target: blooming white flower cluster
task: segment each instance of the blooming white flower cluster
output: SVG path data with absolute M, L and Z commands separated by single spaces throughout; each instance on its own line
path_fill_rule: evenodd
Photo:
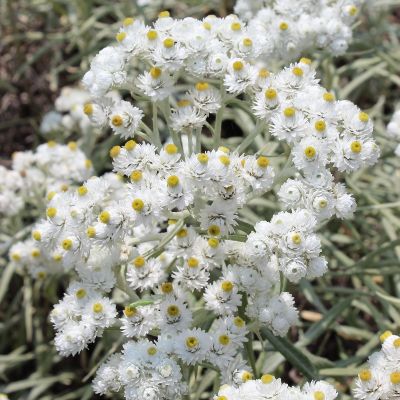
M 395 154 L 400 157 L 400 110 L 397 110 L 393 115 L 391 120 L 387 126 L 387 132 L 388 136 L 394 139 L 398 144 L 395 150 Z
M 61 92 L 55 101 L 55 110 L 47 113 L 44 116 L 40 126 L 40 132 L 45 135 L 49 135 L 51 133 L 71 133 L 74 131 L 84 134 L 94 133 L 90 121 L 84 112 L 83 107 L 90 99 L 90 94 L 84 89 L 77 87 L 69 87 L 67 86 L 62 88 Z
M 51 265 L 56 262 L 78 276 L 51 315 L 56 331 L 55 345 L 62 355 L 75 354 L 85 348 L 111 326 L 119 326 L 126 341 L 121 354 L 112 356 L 99 370 L 93 386 L 98 393 L 123 392 L 126 398 L 179 399 L 187 390 L 182 366 L 210 365 L 221 371 L 223 383 L 238 385 L 250 379 L 249 368 L 241 357 L 246 342 L 262 325 L 277 335 L 284 336 L 297 321 L 298 313 L 291 294 L 280 289 L 282 276 L 293 283 L 322 276 L 327 271 L 327 262 L 321 254 L 321 244 L 316 232 L 318 222 L 333 216 L 348 218 L 354 210 L 355 202 L 342 185 L 334 182 L 330 169 L 349 172 L 375 163 L 379 151 L 372 138 L 372 123 L 368 115 L 349 102 L 339 100 L 320 86 L 310 60 L 304 58 L 275 74 L 256 66 L 267 40 L 236 17 L 175 20 L 164 11 L 151 27 L 131 18 L 125 19 L 116 39 L 117 43 L 100 51 L 83 80 L 93 98 L 84 105 L 84 111 L 96 127 L 108 127 L 123 139 L 139 136 L 151 143 L 129 140 L 122 146 L 114 146 L 110 152 L 114 172 L 88 179 L 83 185 L 50 195 L 45 219 L 36 224 L 32 235 L 40 254 Z M 288 211 L 275 214 L 269 221 L 261 221 L 249 229 L 241 214 L 253 198 L 262 196 L 274 186 L 275 170 L 262 148 L 256 155 L 242 153 L 247 143 L 265 131 L 268 125 L 273 136 L 292 152 L 286 164 L 298 171 L 298 179 L 285 182 L 278 193 Z M 228 105 L 242 107 L 256 122 L 254 129 L 234 151 L 221 145 L 221 123 Z M 290 393 L 321 392 L 329 400 L 337 396 L 321 383 L 312 383 L 298 392 L 276 383 Z M 108 95 L 115 88 L 127 89 L 138 103 Z M 149 102 L 152 115 L 152 130 L 145 124 Z M 213 136 L 213 146 L 203 137 L 204 126 Z M 116 305 L 124 306 L 124 313 L 118 313 Z M 195 309 L 200 303 L 205 310 Z
M 34 151 L 17 152 L 13 154 L 12 170 L 2 168 L 1 179 L 4 183 L 4 188 L 0 196 L 0 212 L 5 219 L 22 212 L 23 208 L 29 206 L 35 209 L 43 209 L 46 201 L 50 201 L 58 193 L 67 192 L 71 187 L 75 188 L 93 174 L 92 163 L 78 147 L 77 142 L 70 142 L 66 145 L 58 144 L 52 140 L 47 143 L 41 145 Z M 58 267 L 60 259 L 56 258 L 49 260 L 45 252 L 41 251 L 36 242 L 40 237 L 38 232 L 33 232 L 33 239 L 28 239 L 14 244 L 9 251 L 10 258 L 21 271 L 26 271 L 33 277 L 42 279 L 50 272 L 57 272 L 63 270 Z
M 368 368 L 361 371 L 356 379 L 355 386 L 353 393 L 355 399 L 366 400 L 394 400 L 400 398 L 400 337 L 391 333 L 390 331 L 386 331 L 380 337 L 382 344 L 381 350 L 372 354 L 368 360 Z
M 249 22 L 249 28 L 262 37 L 268 38 L 267 46 L 263 47 L 263 55 L 265 59 L 292 60 L 302 54 L 317 49 L 323 49 L 334 55 L 339 55 L 344 53 L 352 39 L 352 26 L 357 19 L 359 11 L 365 0 L 307 0 L 295 3 L 290 0 L 238 0 L 235 7 L 235 12 L 244 20 Z
M 212 399 L 217 400 L 242 400 L 265 399 L 283 399 L 310 400 L 333 400 L 337 398 L 338 394 L 333 386 L 324 381 L 313 381 L 305 383 L 302 388 L 296 387 L 291 387 L 286 384 L 281 382 L 281 379 L 276 379 L 273 375 L 265 374 L 260 379 L 254 380 L 248 380 L 238 386 L 233 386 L 225 385 L 221 387 L 217 395 Z

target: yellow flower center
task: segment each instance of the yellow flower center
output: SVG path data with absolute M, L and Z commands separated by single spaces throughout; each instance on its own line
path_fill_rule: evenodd
M 319 120 L 317 121 L 316 121 L 314 125 L 315 129 L 319 132 L 324 132 L 326 128 L 326 124 L 324 120 Z
M 148 355 L 151 355 L 152 356 L 156 354 L 157 352 L 157 348 L 153 346 L 153 347 L 148 348 L 147 351 Z
M 191 105 L 191 101 L 188 99 L 182 99 L 177 102 L 178 107 L 187 107 Z
M 220 151 L 226 153 L 224 154 L 228 154 L 230 153 L 230 149 L 228 147 L 224 146 L 219 146 L 218 149 Z
M 395 385 L 400 384 L 400 372 L 394 372 L 390 374 L 390 377 L 391 383 Z
M 136 315 L 137 313 L 137 309 L 134 307 L 129 305 L 124 308 L 124 312 L 125 316 L 129 318 Z
M 76 142 L 74 141 L 69 141 L 67 145 L 70 150 L 72 151 L 76 151 L 78 147 Z
M 141 180 L 143 175 L 141 170 L 136 170 L 131 173 L 130 178 L 132 181 L 137 182 Z
M 34 240 L 39 241 L 41 240 L 41 235 L 40 231 L 35 230 L 35 231 L 32 232 L 32 236 Z
M 269 77 L 270 73 L 269 72 L 266 68 L 261 68 L 259 71 L 258 76 L 261 78 L 265 78 Z
M 52 148 L 56 147 L 57 143 L 55 141 L 51 140 L 47 142 L 47 146 L 50 148 Z
M 244 43 L 242 44 L 246 47 L 251 47 L 253 44 L 252 40 L 249 38 L 244 38 L 242 43 Z
M 171 293 L 173 290 L 173 286 L 171 282 L 164 282 L 163 284 L 162 282 L 161 289 L 162 293 L 167 294 Z
M 93 114 L 93 104 L 89 103 L 86 103 L 83 108 L 83 110 L 86 115 L 90 115 Z
M 100 213 L 99 218 L 102 223 L 107 224 L 110 220 L 110 214 L 109 212 L 105 210 Z
M 393 345 L 395 348 L 400 348 L 400 338 L 398 338 L 394 340 Z
M 333 94 L 329 92 L 323 94 L 323 99 L 327 102 L 333 102 L 335 101 L 335 97 L 334 94 Z
M 149 30 L 146 35 L 148 39 L 152 41 L 157 39 L 158 38 L 158 34 L 157 31 L 153 30 Z
M 225 292 L 230 292 L 232 291 L 234 286 L 232 282 L 230 281 L 223 281 L 221 284 L 221 289 Z
M 171 317 L 175 317 L 180 315 L 180 310 L 178 306 L 174 305 L 169 305 L 167 309 L 167 314 Z
M 16 253 L 12 253 L 11 256 L 12 260 L 15 261 L 20 261 L 21 259 L 21 258 L 20 254 Z
M 229 166 L 230 164 L 230 158 L 226 155 L 223 155 L 219 156 L 219 161 L 225 166 Z
M 199 263 L 198 259 L 194 257 L 189 257 L 187 261 L 187 265 L 191 268 L 197 268 L 199 264 Z
M 126 26 L 132 25 L 134 22 L 134 18 L 130 17 L 128 17 L 123 20 L 123 25 Z
M 264 374 L 263 376 L 262 374 L 261 380 L 263 384 L 268 384 L 270 383 L 275 379 L 273 375 L 268 374 Z
M 234 318 L 234 325 L 239 328 L 241 328 L 245 326 L 245 321 L 240 317 L 238 316 Z
M 257 165 L 262 168 L 267 168 L 269 165 L 269 160 L 268 158 L 264 156 L 260 156 L 257 160 Z
M 244 66 L 243 62 L 239 61 L 235 61 L 232 66 L 235 71 L 241 71 L 244 67 Z
M 196 337 L 192 336 L 191 336 L 186 339 L 186 346 L 191 349 L 192 349 L 199 345 L 199 341 Z
M 79 196 L 85 196 L 88 192 L 88 190 L 86 186 L 81 186 L 77 188 L 77 192 Z
M 304 74 L 303 70 L 299 67 L 294 67 L 292 70 L 292 72 L 295 76 L 300 77 L 302 77 Z
M 47 200 L 50 201 L 53 199 L 56 194 L 56 192 L 52 191 L 48 193 L 47 196 Z
M 85 162 L 85 167 L 86 169 L 90 169 L 92 166 L 92 161 L 88 159 L 86 159 Z
M 206 82 L 197 82 L 195 86 L 196 90 L 200 91 L 204 91 L 208 89 L 209 88 L 209 84 Z
M 392 336 L 392 332 L 387 330 L 388 331 L 386 331 L 380 335 L 380 340 L 382 343 L 388 338 L 391 336 Z
M 46 272 L 44 271 L 39 271 L 37 274 L 37 278 L 40 279 L 44 279 L 46 276 Z
M 127 151 L 131 151 L 136 147 L 137 143 L 133 140 L 130 140 L 125 143 L 124 147 Z
M 140 211 L 144 208 L 144 201 L 139 198 L 137 198 L 132 201 L 132 207 L 134 210 L 139 212 Z
M 311 159 L 315 157 L 316 153 L 316 149 L 312 146 L 307 146 L 304 151 L 305 156 L 309 159 Z
M 40 254 L 41 254 L 39 249 L 33 249 L 31 253 L 32 257 L 36 258 L 40 256 Z
M 285 117 L 290 118 L 294 116 L 296 111 L 295 110 L 293 107 L 288 107 L 286 108 L 285 108 L 283 112 Z
M 68 189 L 68 185 L 66 184 L 62 184 L 60 188 L 61 188 L 61 191 L 66 192 Z
M 166 10 L 162 11 L 161 11 L 158 16 L 160 18 L 165 18 L 170 17 L 170 12 Z
M 142 268 L 145 264 L 145 258 L 141 256 L 137 256 L 139 257 L 136 257 L 133 261 L 134 266 L 137 268 Z
M 87 294 L 85 289 L 83 288 L 78 289 L 75 293 L 76 297 L 79 299 L 83 299 Z
M 244 371 L 242 374 L 242 380 L 245 382 L 252 379 L 253 377 L 252 373 L 248 372 L 249 371 Z
M 274 100 L 277 96 L 277 91 L 275 89 L 271 88 L 270 88 L 265 91 L 265 98 L 269 100 Z
M 165 40 L 164 38 L 163 44 L 165 48 L 171 48 L 175 45 L 175 41 L 171 38 L 166 38 Z
M 369 116 L 368 114 L 364 112 L 360 112 L 359 115 L 359 120 L 362 122 L 367 123 L 369 120 Z
M 157 79 L 161 76 L 162 72 L 162 70 L 160 68 L 156 67 L 152 67 L 150 70 L 150 74 L 153 79 Z
M 119 155 L 121 148 L 120 146 L 113 146 L 110 151 L 109 153 L 111 158 L 115 158 Z
M 288 23 L 286 22 L 281 22 L 279 26 L 279 29 L 282 31 L 286 31 L 289 27 Z
M 100 303 L 97 303 L 93 304 L 93 312 L 96 313 L 101 313 L 103 310 L 103 305 Z
M 211 30 L 212 27 L 210 23 L 206 22 L 205 23 L 204 21 L 203 26 L 206 30 Z
M 372 377 L 371 371 L 366 369 L 365 369 L 361 371 L 360 370 L 359 377 L 360 379 L 365 382 L 370 381 Z
M 123 124 L 123 120 L 121 116 L 119 115 L 113 115 L 111 121 L 112 125 L 116 126 L 117 127 L 121 126 Z
M 303 57 L 300 59 L 300 63 L 308 65 L 311 65 L 312 62 L 311 59 L 304 57 Z
M 219 236 L 221 232 L 221 230 L 219 226 L 217 225 L 210 225 L 208 229 L 208 233 L 212 236 Z
M 179 179 L 176 175 L 172 175 L 167 178 L 167 185 L 170 187 L 176 187 L 179 183 Z
M 362 149 L 362 145 L 360 141 L 353 141 L 350 146 L 352 152 L 355 153 L 360 153 Z
M 213 248 L 217 248 L 219 245 L 219 240 L 216 238 L 209 238 L 208 241 L 208 245 Z
M 209 159 L 208 155 L 204 153 L 201 153 L 197 155 L 197 159 L 201 164 L 205 164 L 207 163 Z
M 72 240 L 70 239 L 65 239 L 62 241 L 62 245 L 63 249 L 67 251 L 71 249 L 73 244 Z
M 119 32 L 116 36 L 116 40 L 119 42 L 121 42 L 125 39 L 127 35 L 126 32 Z
M 228 345 L 230 343 L 230 339 L 228 335 L 220 335 L 218 339 L 220 344 L 224 346 Z
M 94 227 L 93 226 L 89 226 L 86 231 L 87 236 L 90 238 L 94 238 L 96 234 L 96 231 Z
M 183 228 L 184 229 L 179 230 L 176 235 L 178 235 L 176 236 L 180 238 L 184 238 L 186 237 L 188 232 L 187 233 L 187 229 Z
M 348 11 L 351 16 L 355 16 L 358 12 L 358 8 L 356 6 L 352 5 L 351 5 L 348 10 Z
M 299 245 L 302 241 L 301 235 L 298 233 L 293 233 L 291 237 L 292 242 L 297 245 Z
M 241 24 L 239 22 L 235 22 L 231 24 L 231 30 L 236 31 L 240 31 L 241 29 Z
M 317 400 L 325 400 L 325 394 L 321 391 L 317 391 L 315 392 L 314 393 L 314 399 Z
M 166 153 L 170 155 L 176 154 L 178 150 L 176 145 L 171 143 L 170 143 L 166 145 L 165 148 Z
M 50 218 L 54 218 L 55 217 L 57 213 L 57 209 L 53 207 L 48 207 L 46 211 L 46 215 Z
M 323 199 L 319 201 L 319 207 L 323 209 L 326 208 L 326 207 L 328 203 L 325 199 Z

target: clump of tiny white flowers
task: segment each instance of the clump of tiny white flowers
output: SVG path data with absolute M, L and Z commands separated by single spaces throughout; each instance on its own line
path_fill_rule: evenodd
M 188 391 L 182 368 L 209 365 L 221 372 L 223 383 L 236 385 L 251 379 L 250 368 L 242 357 L 247 343 L 262 327 L 284 337 L 299 318 L 293 295 L 282 290 L 284 279 L 297 284 L 302 279 L 321 277 L 328 270 L 317 231 L 319 222 L 334 217 L 349 218 L 355 209 L 355 201 L 340 182 L 335 182 L 333 172 L 350 172 L 374 164 L 380 152 L 372 137 L 373 125 L 368 115 L 350 102 L 336 100 L 335 96 L 320 86 L 310 60 L 304 58 L 274 74 L 258 64 L 263 43 L 256 31 L 235 16 L 220 18 L 210 16 L 201 21 L 189 17 L 179 21 L 163 11 L 151 27 L 133 18 L 125 19 L 113 45 L 106 47 L 95 56 L 83 81 L 93 98 L 84 105 L 84 112 L 96 127 L 107 127 L 127 142 L 110 150 L 113 172 L 89 179 L 81 185 L 49 196 L 45 218 L 34 226 L 31 240 L 25 243 L 29 250 L 14 248 L 14 258 L 32 257 L 30 246 L 38 247 L 40 257 L 75 273 L 75 279 L 51 316 L 56 332 L 55 344 L 61 355 L 73 355 L 81 351 L 112 326 L 119 327 L 125 340 L 121 354 L 112 356 L 99 370 L 94 382 L 95 392 L 102 394 L 119 391 L 128 399 L 178 399 Z M 285 180 L 277 195 L 287 210 L 251 226 L 243 220 L 246 208 L 253 199 L 272 190 L 277 176 L 285 176 L 289 170 L 297 171 L 295 179 Z M 235 148 L 221 146 L 221 125 L 227 105 L 239 105 L 256 121 L 254 131 Z M 256 138 L 262 141 L 268 126 L 273 137 L 291 152 L 286 169 L 278 172 L 279 165 L 261 149 L 254 155 L 244 152 Z M 305 386 L 300 393 L 322 393 L 321 399 L 334 399 L 337 393 L 318 381 Z M 137 102 L 108 95 L 114 89 L 128 89 Z M 296 389 L 288 389 L 281 382 L 272 384 L 296 395 Z M 114 289 L 121 292 L 119 304 L 110 295 Z M 147 125 L 150 108 L 152 128 Z M 213 138 L 205 137 L 206 128 Z M 205 310 L 195 309 L 199 303 Z M 254 381 L 257 387 L 264 382 Z
M 317 49 L 322 49 L 334 55 L 339 55 L 344 53 L 352 39 L 352 26 L 357 20 L 359 12 L 364 0 L 309 0 L 298 2 L 287 0 L 270 1 L 238 0 L 235 7 L 235 11 L 240 17 L 249 22 L 249 28 L 255 31 L 260 37 L 265 39 L 262 55 L 265 59 L 292 60 L 302 54 Z
M 400 157 L 400 110 L 397 110 L 393 115 L 391 120 L 387 126 L 387 135 L 398 143 L 397 146 L 395 150 L 395 154 Z
M 382 344 L 381 350 L 372 354 L 368 360 L 368 365 L 365 369 L 361 370 L 355 382 L 355 387 L 353 391 L 353 395 L 355 399 L 366 400 L 383 400 L 396 399 L 400 398 L 400 337 L 391 333 L 390 331 L 386 331 L 380 337 Z
M 338 394 L 332 385 L 324 381 L 313 381 L 304 384 L 302 388 L 293 386 L 289 386 L 281 381 L 281 379 L 276 379 L 273 375 L 265 374 L 258 380 L 249 379 L 237 386 L 223 385 L 218 392 L 213 398 L 213 400 L 242 400 L 265 399 L 289 399 L 332 400 L 337 398 Z

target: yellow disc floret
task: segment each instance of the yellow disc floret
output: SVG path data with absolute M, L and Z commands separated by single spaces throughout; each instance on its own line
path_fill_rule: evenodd
M 32 236 L 34 240 L 39 241 L 41 240 L 41 232 L 37 230 L 36 230 L 32 232 Z
M 221 234 L 221 230 L 219 226 L 217 225 L 210 225 L 208 228 L 208 233 L 212 236 L 219 236 Z
M 113 146 L 110 151 L 109 153 L 111 158 L 114 158 L 118 156 L 120 152 L 121 148 L 120 146 Z
M 153 79 L 157 79 L 161 76 L 162 72 L 162 70 L 160 68 L 156 67 L 152 67 L 150 70 L 150 74 Z
M 144 201 L 139 198 L 137 198 L 132 201 L 132 207 L 135 211 L 140 212 L 144 207 Z
M 162 283 L 160 288 L 161 288 L 162 293 L 167 294 L 171 293 L 173 290 L 173 284 L 170 282 L 166 282 Z
M 370 381 L 372 377 L 372 374 L 370 370 L 366 369 L 362 370 L 361 370 L 358 376 L 359 376 L 360 380 L 364 381 L 365 382 Z
M 116 36 L 116 40 L 119 42 L 121 42 L 125 39 L 127 35 L 126 32 L 119 32 Z
M 149 30 L 146 35 L 148 39 L 152 41 L 157 39 L 158 38 L 158 34 L 157 31 L 153 30 Z
M 360 141 L 352 141 L 350 147 L 352 152 L 355 153 L 360 153 L 362 149 L 362 145 Z
M 49 207 L 48 209 L 47 207 L 46 213 L 47 217 L 52 218 L 54 218 L 55 217 L 57 213 L 57 209 L 53 207 Z
M 192 349 L 198 346 L 199 345 L 199 341 L 196 337 L 192 336 L 188 336 L 190 337 L 187 337 L 185 342 L 187 347 L 191 349 Z
M 107 224 L 110 220 L 110 213 L 107 211 L 105 210 L 101 212 L 99 216 L 99 219 L 102 223 Z
M 273 375 L 268 374 L 264 374 L 263 376 L 262 374 L 261 380 L 263 384 L 268 384 L 272 382 L 275 378 Z
M 261 157 L 258 157 L 257 161 L 257 165 L 262 168 L 267 168 L 269 165 L 269 160 L 268 158 L 264 156 L 259 156 Z
M 123 20 L 123 25 L 126 26 L 132 25 L 134 22 L 135 21 L 134 18 L 130 17 L 128 17 Z
M 123 118 L 119 115 L 114 115 L 113 117 L 112 115 L 111 121 L 112 125 L 118 127 L 122 125 L 123 123 Z
M 288 118 L 290 118 L 294 116 L 296 112 L 294 108 L 292 107 L 288 107 L 283 110 L 283 112 L 284 116 Z
M 384 332 L 380 335 L 380 340 L 382 343 L 388 338 L 393 335 L 391 331 L 388 330 Z
M 221 288 L 223 291 L 228 293 L 232 291 L 234 286 L 232 282 L 230 281 L 223 281 L 221 284 Z
M 292 242 L 297 245 L 299 245 L 302 241 L 301 235 L 298 233 L 293 233 L 291 237 Z
M 304 70 L 303 72 L 302 68 L 298 67 L 294 67 L 292 70 L 292 72 L 295 76 L 300 77 L 302 77 L 304 74 Z
M 331 92 L 327 92 L 323 94 L 323 99 L 327 102 L 333 102 L 335 101 L 335 97 L 334 94 L 330 93 Z
M 86 103 L 85 105 L 84 103 L 83 112 L 87 115 L 92 115 L 93 113 L 93 104 L 91 103 Z
M 279 26 L 279 29 L 282 31 L 286 31 L 289 27 L 288 23 L 286 22 L 281 22 Z
M 141 180 L 143 176 L 143 175 L 142 171 L 138 170 L 136 170 L 131 173 L 130 178 L 133 182 L 137 182 L 141 181 Z
M 219 336 L 218 340 L 221 345 L 225 346 L 229 344 L 230 343 L 230 339 L 228 335 L 224 334 L 224 335 Z
M 230 164 L 230 158 L 226 155 L 223 155 L 219 156 L 219 161 L 225 166 L 229 166 Z
M 142 268 L 145 264 L 145 258 L 141 256 L 136 257 L 133 261 L 133 265 L 137 268 Z
M 151 355 L 152 356 L 156 354 L 157 352 L 157 348 L 153 346 L 151 348 L 150 346 L 147 350 L 148 355 Z
M 216 238 L 209 238 L 208 241 L 208 245 L 213 248 L 217 248 L 219 245 L 219 240 Z
M 176 317 L 180 315 L 180 310 L 178 306 L 176 305 L 169 305 L 167 309 L 167 314 L 171 317 Z
M 84 299 L 82 298 L 86 297 L 87 293 L 85 289 L 83 288 L 78 289 L 75 293 L 76 297 L 79 299 Z
M 86 186 L 83 185 L 77 188 L 77 192 L 79 196 L 85 196 L 88 192 L 88 190 Z
M 161 11 L 158 16 L 160 18 L 165 18 L 170 17 L 170 12 L 166 10 L 162 11 Z
M 103 312 L 103 305 L 100 303 L 94 303 L 93 306 L 93 312 L 97 314 Z
M 368 114 L 364 112 L 360 112 L 358 117 L 361 122 L 367 123 L 369 120 L 370 119 Z
M 392 384 L 396 385 L 400 384 L 400 372 L 394 372 L 390 374 L 390 380 Z
M 170 143 L 165 146 L 165 150 L 167 154 L 172 155 L 176 154 L 178 151 L 178 149 L 176 145 L 171 143 Z
M 199 260 L 198 259 L 194 257 L 189 257 L 187 261 L 187 265 L 191 268 L 197 268 L 199 264 Z
M 232 65 L 233 69 L 236 71 L 241 71 L 244 67 L 244 65 L 242 61 L 235 61 Z
M 197 160 L 202 164 L 206 164 L 208 162 L 209 158 L 207 154 L 203 153 L 199 153 L 197 156 Z
M 314 393 L 314 399 L 317 400 L 325 400 L 325 394 L 321 391 L 317 391 L 315 392 Z
M 170 187 L 175 187 L 179 184 L 179 180 L 178 176 L 174 175 L 172 175 L 167 178 L 167 185 Z
M 136 148 L 137 143 L 133 140 L 130 140 L 125 143 L 124 147 L 127 151 L 131 151 Z
M 175 43 L 174 39 L 170 38 L 166 38 L 165 40 L 164 38 L 163 44 L 165 48 L 172 48 L 175 44 Z
M 177 232 L 176 236 L 179 238 L 183 238 L 187 237 L 188 232 L 187 229 L 183 228 Z
M 273 100 L 276 99 L 277 95 L 277 91 L 275 89 L 271 88 L 270 88 L 265 91 L 265 98 L 269 100 Z
M 72 240 L 70 239 L 65 239 L 62 241 L 62 245 L 63 249 L 67 251 L 71 249 L 73 244 Z
M 253 378 L 253 374 L 248 371 L 245 371 L 243 372 L 241 377 L 244 382 L 245 382 L 252 379 Z
M 233 22 L 231 25 L 231 30 L 236 31 L 240 31 L 242 27 L 240 23 L 238 22 Z
M 241 328 L 245 326 L 245 321 L 240 317 L 238 316 L 234 318 L 234 325 L 239 328 Z
M 249 38 L 244 38 L 242 42 L 245 47 L 251 47 L 253 44 L 252 40 Z
M 76 151 L 78 147 L 77 143 L 74 141 L 69 141 L 67 145 L 70 150 L 72 151 Z
M 89 226 L 86 231 L 87 236 L 90 238 L 94 238 L 96 234 L 96 231 L 94 227 L 93 226 Z
M 137 313 L 137 309 L 133 306 L 129 305 L 124 308 L 124 312 L 125 316 L 129 318 L 135 316 Z
M 314 125 L 315 129 L 319 132 L 324 132 L 326 129 L 326 124 L 324 120 L 319 120 L 317 121 L 316 121 Z
M 316 149 L 312 146 L 307 146 L 304 151 L 304 155 L 309 159 L 313 159 L 315 157 L 316 153 Z
M 31 255 L 33 258 L 37 258 L 40 257 L 41 253 L 39 249 L 35 248 L 31 251 Z
M 209 84 L 206 82 L 197 82 L 195 86 L 196 90 L 200 91 L 204 91 L 208 89 L 209 88 Z
M 304 57 L 302 57 L 299 62 L 303 64 L 310 65 L 311 65 L 312 61 L 311 59 Z
M 393 346 L 396 348 L 400 348 L 400 338 L 398 338 L 393 341 Z

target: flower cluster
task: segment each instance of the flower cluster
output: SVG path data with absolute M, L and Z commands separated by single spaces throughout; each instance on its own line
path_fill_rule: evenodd
M 353 393 L 355 399 L 366 400 L 387 400 L 400 398 L 400 337 L 386 330 L 380 337 L 382 344 L 381 350 L 372 354 L 368 360 L 368 368 L 361 371 L 358 376 Z
M 92 126 L 88 118 L 84 112 L 83 107 L 90 99 L 90 94 L 85 90 L 78 87 L 69 87 L 67 86 L 62 88 L 61 92 L 55 101 L 55 110 L 45 114 L 40 125 L 40 132 L 44 135 L 49 135 L 53 133 L 64 134 L 76 131 L 84 135 L 94 133 Z
M 305 383 L 302 388 L 296 387 L 291 387 L 286 384 L 281 382 L 281 379 L 276 379 L 273 375 L 265 374 L 260 379 L 254 380 L 248 380 L 238 386 L 233 386 L 225 385 L 220 388 L 218 395 L 214 396 L 213 400 L 242 400 L 265 399 L 285 399 L 308 400 L 333 400 L 337 398 L 338 394 L 336 390 L 331 385 L 324 381 L 313 381 Z
M 41 145 L 34 151 L 16 152 L 13 156 L 12 170 L 4 169 L 0 179 L 5 181 L 4 190 L 0 196 L 0 213 L 8 218 L 14 215 L 22 213 L 23 208 L 28 205 L 36 209 L 41 209 L 59 193 L 63 193 L 77 186 L 93 174 L 92 163 L 78 147 L 77 142 L 70 142 L 65 146 L 52 141 L 48 143 Z M 36 243 L 40 238 L 40 232 L 33 232 L 33 238 L 15 243 L 10 250 L 10 258 L 21 271 L 25 270 L 33 277 L 42 279 L 50 272 L 61 271 L 59 257 L 48 258 L 46 252 L 42 251 Z
M 334 55 L 339 55 L 344 53 L 352 39 L 352 31 L 351 26 L 356 20 L 359 14 L 359 10 L 364 0 L 308 0 L 294 3 L 290 0 L 266 0 L 262 1 L 254 0 L 238 0 L 235 7 L 235 11 L 240 17 L 249 22 L 249 27 L 262 37 L 269 38 L 267 45 L 263 50 L 264 59 L 272 58 L 279 60 L 292 60 L 298 56 L 314 49 L 323 49 Z
M 387 126 L 387 132 L 388 136 L 395 140 L 395 141 L 399 143 L 397 146 L 395 150 L 395 154 L 400 157 L 400 109 L 393 114 L 393 115 L 391 120 Z
M 373 126 L 369 117 L 352 103 L 338 100 L 318 84 L 311 61 L 304 58 L 274 74 L 258 64 L 268 39 L 235 16 L 176 20 L 163 11 L 151 27 L 131 18 L 125 19 L 113 46 L 106 47 L 94 58 L 83 80 L 92 97 L 82 108 L 95 127 L 108 127 L 127 142 L 110 150 L 114 172 L 91 178 L 79 186 L 49 195 L 45 219 L 36 224 L 26 253 L 21 250 L 21 260 L 33 244 L 40 249 L 40 257 L 52 264 L 56 263 L 77 277 L 50 317 L 56 329 L 56 347 L 62 355 L 72 355 L 81 351 L 112 326 L 120 328 L 125 341 L 121 354 L 113 355 L 99 370 L 93 385 L 97 393 L 123 392 L 125 398 L 178 399 L 188 391 L 182 367 L 210 365 L 221 372 L 223 383 L 237 386 L 251 379 L 250 369 L 242 357 L 246 343 L 262 326 L 283 337 L 299 318 L 292 294 L 283 291 L 282 277 L 293 283 L 322 276 L 327 270 L 327 263 L 321 252 L 321 244 L 316 232 L 320 221 L 333 217 L 348 218 L 354 210 L 355 202 L 343 185 L 334 181 L 334 172 L 350 172 L 375 163 L 379 152 L 372 137 Z M 297 169 L 297 177 L 283 182 L 278 195 L 287 210 L 251 226 L 243 220 L 252 200 L 270 191 L 276 179 L 292 175 Z M 221 124 L 228 106 L 244 109 L 254 122 L 254 129 L 234 150 L 221 145 Z M 320 399 L 333 399 L 337 394 L 322 383 L 311 383 L 300 390 L 290 389 L 271 377 L 272 387 L 307 398 L 320 391 Z M 267 156 L 263 146 L 268 127 L 272 137 L 282 142 L 273 144 L 291 153 L 283 171 L 275 172 L 280 165 L 273 154 Z M 256 386 L 252 393 L 263 397 L 263 382 L 255 381 L 233 390 Z M 127 89 L 137 102 L 110 94 L 116 89 Z M 243 152 L 256 139 L 262 140 L 256 155 Z M 152 114 L 152 129 L 147 124 L 147 110 Z M 206 137 L 206 129 L 214 138 Z

